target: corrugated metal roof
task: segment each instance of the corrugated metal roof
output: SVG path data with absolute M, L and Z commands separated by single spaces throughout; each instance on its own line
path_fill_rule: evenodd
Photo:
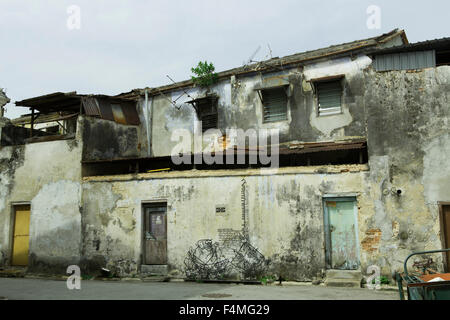
M 450 48 L 450 36 L 445 38 L 437 39 L 433 40 L 429 40 L 415 43 L 398 46 L 382 49 L 376 49 L 368 52 L 368 54 L 374 55 L 378 55 L 392 53 L 408 52 L 415 51 L 420 51 L 435 50 L 446 49 Z
M 40 112 L 36 123 L 41 122 L 48 122 L 53 121 L 54 114 L 59 114 L 60 112 L 79 113 L 82 104 L 87 115 L 99 117 L 104 119 L 132 125 L 140 125 L 139 116 L 136 110 L 134 99 L 125 99 L 120 97 L 103 95 L 98 94 L 94 95 L 78 94 L 75 92 L 62 93 L 64 92 L 57 92 L 15 102 L 16 106 L 22 106 L 32 108 Z M 118 104 L 121 110 L 116 109 L 116 115 L 121 115 L 115 119 L 112 110 L 111 104 Z M 12 121 L 24 122 L 20 118 Z M 48 118 L 43 116 L 48 114 Z M 51 119 L 46 121 L 43 119 Z
M 435 50 L 431 50 L 427 51 L 416 51 L 408 52 L 392 53 L 375 56 L 374 65 L 376 71 L 405 70 L 411 70 L 425 68 L 429 68 L 436 67 L 436 57 Z

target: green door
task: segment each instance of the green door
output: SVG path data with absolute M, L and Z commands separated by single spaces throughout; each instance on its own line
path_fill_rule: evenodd
M 326 242 L 326 264 L 329 269 L 350 270 L 356 270 L 360 267 L 359 254 L 359 250 L 357 240 L 357 227 L 356 204 L 355 199 L 349 198 L 328 198 L 324 200 L 324 210 Z

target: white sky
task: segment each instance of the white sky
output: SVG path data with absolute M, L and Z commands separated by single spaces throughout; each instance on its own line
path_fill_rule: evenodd
M 165 75 L 170 75 L 176 82 L 190 78 L 190 69 L 200 60 L 213 62 L 217 72 L 241 66 L 260 45 L 262 47 L 253 60 L 262 60 L 268 56 L 267 43 L 271 46 L 273 58 L 378 35 L 396 28 L 404 29 L 411 43 L 449 36 L 449 24 L 450 0 L 421 1 L 349 0 L 301 0 L 253 1 L 237 0 L 215 1 L 211 0 L 157 1 L 131 0 L 127 1 L 111 0 L 70 1 L 60 0 L 0 0 L 0 87 L 4 87 L 12 103 L 8 104 L 6 116 L 12 118 L 28 112 L 28 108 L 16 107 L 12 102 L 58 91 L 66 92 L 116 94 L 136 88 L 154 87 L 171 83 Z M 366 10 L 369 5 L 378 5 L 381 9 L 381 30 L 369 30 L 366 25 L 368 17 Z M 71 5 L 78 5 L 81 11 L 81 29 L 72 30 L 67 29 L 67 8 Z

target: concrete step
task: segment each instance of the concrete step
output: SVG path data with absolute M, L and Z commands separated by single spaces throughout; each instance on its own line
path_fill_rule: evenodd
M 166 276 L 168 273 L 168 266 L 166 265 L 141 265 L 141 274 L 145 276 L 145 275 L 156 276 Z
M 346 279 L 361 280 L 362 278 L 362 274 L 360 270 L 327 270 L 326 273 L 326 277 L 329 278 Z
M 327 270 L 326 275 L 325 286 L 344 287 L 355 287 L 360 288 L 361 286 L 362 274 L 360 270 Z
M 361 288 L 361 283 L 362 282 L 353 280 L 345 279 L 326 279 L 325 282 L 325 286 L 330 287 L 344 287 Z

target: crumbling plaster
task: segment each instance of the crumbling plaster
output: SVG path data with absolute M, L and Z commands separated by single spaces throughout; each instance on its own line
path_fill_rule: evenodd
M 438 201 L 449 201 L 450 195 L 447 183 L 450 177 L 449 172 L 448 150 L 449 146 L 449 130 L 448 123 L 450 114 L 449 99 L 450 67 L 442 67 L 411 71 L 397 71 L 377 73 L 370 68 L 365 71 L 365 87 L 371 89 L 366 91 L 365 104 L 367 115 L 370 181 L 364 193 L 368 198 L 368 204 L 373 203 L 373 212 L 364 217 L 367 231 L 363 236 L 366 246 L 362 253 L 368 262 L 381 266 L 384 273 L 388 274 L 395 270 L 401 270 L 403 261 L 408 254 L 414 251 L 441 249 L 438 209 Z M 435 255 L 434 259 L 441 266 L 441 256 Z M 400 195 L 396 195 L 398 190 L 402 191 Z
M 35 143 L 16 146 L 9 146 L 0 148 L 0 174 L 2 182 L 0 186 L 0 223 L 3 227 L 0 236 L 1 265 L 7 265 L 11 263 L 13 205 L 19 203 L 28 203 L 31 207 L 30 225 L 29 270 L 48 272 L 64 272 L 68 265 L 79 262 L 81 235 L 80 229 L 81 225 L 80 205 L 81 157 L 82 144 L 79 131 L 75 139 Z
M 258 72 L 239 77 L 233 76 L 228 80 L 222 80 L 209 88 L 209 93 L 214 93 L 219 96 L 218 105 L 218 129 L 225 135 L 227 129 L 241 129 L 245 131 L 249 129 L 279 129 L 280 143 L 294 141 L 320 141 L 334 139 L 341 139 L 358 136 L 365 136 L 364 110 L 363 97 L 365 91 L 362 82 L 362 70 L 371 63 L 371 59 L 366 56 L 359 56 L 353 59 L 349 57 L 309 64 L 303 68 L 293 68 L 282 71 L 263 73 Z M 171 141 L 172 132 L 177 129 L 182 129 L 194 133 L 194 122 L 197 118 L 194 108 L 185 102 L 205 95 L 208 89 L 194 88 L 163 93 L 152 97 L 152 150 L 154 156 L 169 156 L 179 141 Z M 279 78 L 289 82 L 288 95 L 287 120 L 270 123 L 264 123 L 262 118 L 263 112 L 263 106 L 256 89 L 268 78 Z M 317 116 L 317 97 L 309 80 L 319 77 L 333 76 L 345 74 L 344 82 L 342 114 L 327 116 Z M 187 140 L 185 149 L 191 148 Z M 176 100 L 176 107 L 169 102 Z M 185 95 L 184 90 L 190 95 Z
M 212 171 L 210 177 L 196 177 L 194 173 L 189 177 L 174 179 L 170 177 L 127 181 L 102 181 L 101 176 L 94 179 L 85 179 L 83 186 L 84 237 L 86 246 L 84 260 L 95 260 L 98 255 L 106 258 L 105 264 L 113 269 L 117 261 L 127 261 L 136 268 L 142 263 L 141 259 L 142 219 L 141 204 L 146 201 L 167 202 L 168 232 L 168 263 L 172 269 L 183 271 L 183 262 L 187 252 L 198 240 L 205 239 L 220 241 L 220 229 L 242 230 L 242 217 L 241 186 L 244 178 L 248 186 L 249 231 L 251 243 L 270 261 L 270 270 L 285 277 L 302 280 L 311 279 L 324 268 L 323 213 L 322 196 L 328 193 L 354 193 L 361 189 L 364 184 L 362 172 L 335 174 L 292 174 L 270 176 L 250 175 L 252 176 L 215 177 Z M 226 215 L 216 215 L 215 207 L 226 203 Z M 139 270 L 134 268 L 133 273 Z

